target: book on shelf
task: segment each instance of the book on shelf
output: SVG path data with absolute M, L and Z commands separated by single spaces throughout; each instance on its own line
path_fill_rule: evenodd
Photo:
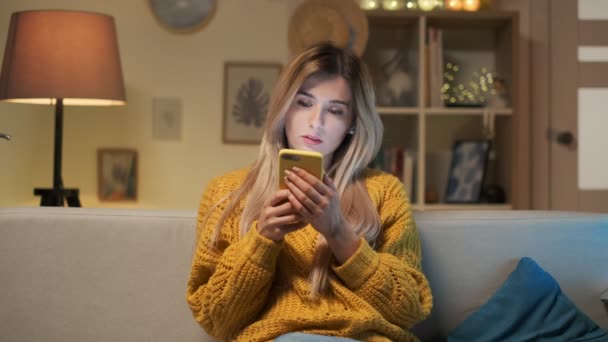
M 417 153 L 415 149 L 410 149 L 402 147 L 388 147 L 380 150 L 372 163 L 371 167 L 380 169 L 397 177 L 404 185 L 405 190 L 411 203 L 415 202 L 416 190 L 416 157 Z
M 440 29 L 432 26 L 428 28 L 426 45 L 427 59 L 427 100 L 429 106 L 435 108 L 444 106 L 444 102 L 442 96 L 442 91 L 444 75 L 443 39 L 443 31 Z

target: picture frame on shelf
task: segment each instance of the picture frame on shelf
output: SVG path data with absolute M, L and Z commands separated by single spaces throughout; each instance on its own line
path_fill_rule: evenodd
M 97 150 L 98 168 L 98 197 L 100 201 L 136 201 L 138 190 L 138 154 L 135 149 L 123 148 L 100 148 Z
M 445 203 L 479 203 L 481 199 L 482 190 L 487 168 L 489 153 L 491 145 L 491 140 L 459 140 L 454 142 L 452 150 L 452 155 L 447 184 L 445 198 Z
M 224 68 L 223 128 L 222 139 L 225 144 L 260 144 L 269 104 L 271 93 L 279 77 L 282 67 L 281 63 L 249 62 L 225 62 Z

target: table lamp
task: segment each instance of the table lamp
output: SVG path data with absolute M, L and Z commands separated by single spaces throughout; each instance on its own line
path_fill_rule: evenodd
M 66 199 L 69 206 L 80 206 L 77 189 L 64 189 L 61 171 L 62 151 L 63 105 L 100 105 L 105 106 L 124 105 L 126 100 L 114 21 L 113 17 L 103 14 L 88 12 L 56 10 L 35 10 L 12 13 L 0 77 L 0 101 L 23 103 L 53 105 L 55 109 L 54 161 L 53 166 L 53 188 L 36 188 L 33 193 L 41 197 L 41 206 L 64 206 Z

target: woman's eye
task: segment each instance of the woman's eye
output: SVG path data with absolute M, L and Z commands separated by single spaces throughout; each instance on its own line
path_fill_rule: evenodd
M 310 107 L 313 105 L 309 102 L 308 102 L 301 100 L 299 100 L 297 101 L 298 105 L 299 105 L 303 107 Z
M 342 110 L 338 108 L 330 108 L 328 111 L 333 114 L 338 115 L 342 115 L 344 113 L 343 110 Z

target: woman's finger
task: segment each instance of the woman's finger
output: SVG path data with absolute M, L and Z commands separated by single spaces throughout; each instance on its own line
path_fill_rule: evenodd
M 278 217 L 283 216 L 294 213 L 294 210 L 292 205 L 287 198 L 286 200 L 285 198 L 285 202 L 277 206 L 272 207 L 268 207 L 268 211 L 267 212 L 269 216 L 274 216 Z
M 307 181 L 294 172 L 286 171 L 287 176 L 285 180 L 288 187 L 290 182 L 294 185 L 311 200 L 315 203 L 319 203 L 321 201 L 323 194 L 320 193 Z M 317 179 L 313 177 L 317 183 L 321 183 Z M 326 185 L 321 185 L 324 187 Z M 293 191 L 290 192 L 294 193 Z
M 286 202 L 288 196 L 290 192 L 286 189 L 282 189 L 275 192 L 268 202 L 264 204 L 267 206 L 274 207 L 284 202 Z
M 291 182 L 287 182 L 287 185 L 291 193 L 288 197 L 288 199 L 294 210 L 299 213 L 304 217 L 310 217 L 315 207 L 314 202 L 310 199 L 298 188 Z
M 296 214 L 292 214 L 288 215 L 279 217 L 275 217 L 270 220 L 270 224 L 273 226 L 282 228 L 283 226 L 288 225 L 295 223 L 301 222 L 302 220 L 300 216 Z
M 307 226 L 308 224 L 309 223 L 301 222 L 297 222 L 293 223 L 282 226 L 282 231 L 286 234 L 298 230 Z
M 322 196 L 327 194 L 327 188 L 323 181 L 318 179 L 318 178 L 309 173 L 305 170 L 295 167 L 294 166 L 293 171 L 297 176 L 303 180 Z M 326 175 L 325 171 L 323 175 Z

